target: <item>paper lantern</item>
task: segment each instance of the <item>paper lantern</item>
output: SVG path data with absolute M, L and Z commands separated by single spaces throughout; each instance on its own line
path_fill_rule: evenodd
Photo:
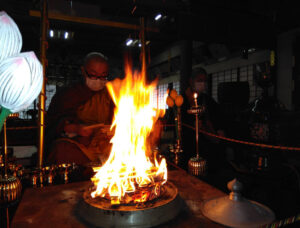
M 16 56 L 8 58 L 0 62 L 0 104 L 1 108 L 0 123 L 0 130 L 7 115 L 10 113 L 18 112 L 22 110 L 27 108 L 36 98 L 39 94 L 42 88 L 43 80 L 43 69 L 41 64 L 33 52 L 27 52 L 25 53 L 21 53 Z
M 12 18 L 5 13 L 7 12 L 1 11 L 0 14 L 0 61 L 4 60 L 4 59 L 17 54 L 20 53 L 22 46 L 22 37 L 18 27 Z

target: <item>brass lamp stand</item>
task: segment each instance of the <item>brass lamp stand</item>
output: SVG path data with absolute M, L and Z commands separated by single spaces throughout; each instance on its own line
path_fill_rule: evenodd
M 17 177 L 9 175 L 7 171 L 8 167 L 7 156 L 7 141 L 6 124 L 6 120 L 5 120 L 3 125 L 4 137 L 4 174 L 0 176 L 0 207 L 5 209 L 6 213 L 5 218 L 6 216 L 6 224 L 7 228 L 9 228 L 9 214 L 8 207 L 12 205 L 14 203 L 20 198 L 21 194 L 22 186 L 20 181 Z
M 188 166 L 189 171 L 192 175 L 199 176 L 203 176 L 206 174 L 207 166 L 207 162 L 201 156 L 200 158 L 199 151 L 199 115 L 203 113 L 205 109 L 205 107 L 203 106 L 199 106 L 197 100 L 198 94 L 196 93 L 194 93 L 194 98 L 195 106 L 188 110 L 188 113 L 191 114 L 195 115 L 195 119 L 196 143 L 196 157 L 193 157 L 189 159 Z

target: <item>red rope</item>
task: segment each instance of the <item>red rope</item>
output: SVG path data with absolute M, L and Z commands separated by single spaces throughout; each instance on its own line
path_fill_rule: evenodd
M 294 147 L 279 146 L 266 144 L 263 144 L 251 142 L 239 140 L 226 137 L 217 135 L 206 131 L 201 129 L 199 129 L 199 132 L 206 135 L 220 139 L 231 142 L 242 144 L 259 147 L 265 148 L 278 149 L 283 150 L 287 150 L 300 151 L 300 148 Z M 182 124 L 182 125 L 189 128 L 194 130 L 195 132 L 195 127 L 193 127 L 187 124 L 183 123 Z

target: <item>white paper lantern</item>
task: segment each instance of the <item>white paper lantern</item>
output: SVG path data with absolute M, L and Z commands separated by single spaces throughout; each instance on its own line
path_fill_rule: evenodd
M 0 106 L 5 108 L 13 112 L 18 112 L 22 110 L 27 108 L 36 98 L 39 94 L 41 90 L 43 82 L 43 69 L 41 64 L 33 52 L 25 52 L 9 58 L 4 59 L 0 64 Z
M 22 37 L 18 27 L 14 21 L 11 17 L 7 15 L 5 11 L 0 11 L 0 61 L 4 60 L 6 58 L 17 54 L 20 53 L 22 46 Z

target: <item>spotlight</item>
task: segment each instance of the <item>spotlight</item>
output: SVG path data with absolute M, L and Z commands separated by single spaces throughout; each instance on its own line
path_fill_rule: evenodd
M 126 46 L 130 46 L 133 42 L 134 41 L 130 38 L 129 37 L 126 41 Z
M 155 17 L 154 19 L 157 21 L 162 18 L 162 14 L 160 13 L 158 13 Z
M 253 53 L 257 50 L 254 48 L 249 48 L 248 51 L 249 55 L 251 53 Z

